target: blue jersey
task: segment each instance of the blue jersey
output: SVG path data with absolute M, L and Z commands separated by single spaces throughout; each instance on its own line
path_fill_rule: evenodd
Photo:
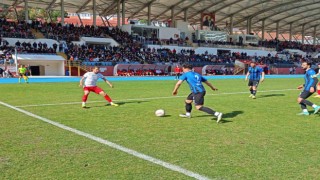
M 314 86 L 314 81 L 316 81 L 312 78 L 314 78 L 316 74 L 314 70 L 312 69 L 310 69 L 306 71 L 304 78 L 305 79 L 304 90 L 309 91 L 311 87 L 314 87 L 316 90 L 316 83 Z
M 201 75 L 195 72 L 190 71 L 185 73 L 178 79 L 183 81 L 186 80 L 190 87 L 191 92 L 195 93 L 204 92 L 205 90 L 204 85 L 203 87 L 202 82 L 204 82 L 208 80 Z
M 250 66 L 248 70 L 249 74 L 249 80 L 258 81 L 260 80 L 262 72 L 263 72 L 263 69 L 257 66 L 253 68 L 251 67 Z

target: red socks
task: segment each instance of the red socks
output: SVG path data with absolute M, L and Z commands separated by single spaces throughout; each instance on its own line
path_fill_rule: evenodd
M 320 95 L 320 90 L 317 90 L 318 95 Z
M 112 102 L 111 98 L 107 95 L 104 96 L 104 97 L 109 103 Z
M 86 102 L 88 97 L 88 95 L 83 95 L 82 100 L 82 102 Z

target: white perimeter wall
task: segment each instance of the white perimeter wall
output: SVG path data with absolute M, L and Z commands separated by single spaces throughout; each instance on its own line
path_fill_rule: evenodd
M 64 62 L 62 61 L 42 61 L 36 60 L 38 61 L 26 60 L 19 60 L 19 64 L 21 65 L 21 64 L 33 66 L 44 66 L 45 70 L 45 76 L 64 76 L 65 74 L 65 69 Z
M 162 48 L 166 48 L 171 50 L 175 49 L 177 52 L 178 53 L 183 49 L 187 50 L 188 49 L 194 49 L 196 54 L 204 54 L 207 50 L 209 55 L 210 54 L 217 55 L 218 50 L 229 50 L 231 53 L 236 52 L 240 52 L 238 53 L 244 52 L 242 53 L 247 53 L 248 56 L 256 56 L 254 55 L 261 56 L 266 56 L 270 53 L 273 57 L 274 56 L 278 53 L 275 51 L 258 50 L 240 49 L 221 48 L 197 47 L 199 48 L 189 47 L 172 46 L 154 45 L 148 45 L 148 47 L 152 49 L 153 48 L 158 49 Z

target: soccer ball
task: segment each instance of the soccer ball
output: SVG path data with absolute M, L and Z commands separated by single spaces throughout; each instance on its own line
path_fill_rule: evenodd
M 159 109 L 155 111 L 155 115 L 158 117 L 162 117 L 165 116 L 165 111 L 163 109 Z

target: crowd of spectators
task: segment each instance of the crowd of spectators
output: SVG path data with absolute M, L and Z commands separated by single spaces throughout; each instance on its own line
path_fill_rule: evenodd
M 110 62 L 114 64 L 119 63 L 138 63 L 142 64 L 163 63 L 185 63 L 222 64 L 233 64 L 236 59 L 241 59 L 254 60 L 260 63 L 269 64 L 292 64 L 301 61 L 302 57 L 291 57 L 285 61 L 276 56 L 248 56 L 244 53 L 239 53 L 212 55 L 207 52 L 200 54 L 196 54 L 194 50 L 184 49 L 178 51 L 164 48 L 157 49 L 144 47 L 140 37 L 132 36 L 118 28 L 86 26 L 70 24 L 63 26 L 58 23 L 43 23 L 40 21 L 34 21 L 30 24 L 20 21 L 17 23 L 11 22 L 1 19 L 0 22 L 1 27 L 0 31 L 6 36 L 15 38 L 17 33 L 21 36 L 30 38 L 32 34 L 30 29 L 31 27 L 43 33 L 48 38 L 66 41 L 66 44 L 54 44 L 53 47 L 48 47 L 46 43 L 33 43 L 21 41 L 16 42 L 15 45 L 19 53 L 54 53 L 58 51 L 63 51 L 67 54 L 68 60 L 86 62 L 94 62 L 98 65 L 102 62 Z M 313 52 L 318 50 L 318 46 L 304 45 L 298 42 L 286 41 L 279 41 L 275 39 L 270 41 L 262 41 L 257 45 L 251 45 L 260 47 L 275 48 L 280 51 L 287 49 L 300 49 L 307 52 Z M 90 37 L 111 37 L 121 45 L 116 47 L 101 45 L 86 44 L 78 45 L 70 42 L 77 41 L 83 36 Z M 152 41 L 154 44 L 169 45 L 175 44 L 179 46 L 187 44 L 188 39 L 176 39 L 160 40 L 155 37 L 143 39 L 146 41 Z M 193 41 L 201 45 L 230 45 L 243 46 L 242 43 L 225 42 L 215 41 L 202 41 Z M 14 47 L 9 47 L 5 42 L 3 45 L 4 49 L 11 54 L 14 53 Z
M 32 33 L 31 30 L 31 26 L 27 23 L 25 21 L 11 22 L 3 18 L 1 18 L 0 21 L 0 32 L 2 37 L 19 38 L 24 38 L 33 39 L 35 38 Z
M 305 52 L 309 53 L 310 52 L 316 52 L 320 50 L 320 45 L 314 45 L 316 46 L 309 44 L 302 44 L 301 42 L 293 41 L 280 41 L 276 39 L 272 39 L 274 40 L 269 40 L 259 41 L 259 46 L 261 46 L 269 48 L 277 48 L 275 49 L 279 52 L 284 50 L 285 49 L 298 49 Z

